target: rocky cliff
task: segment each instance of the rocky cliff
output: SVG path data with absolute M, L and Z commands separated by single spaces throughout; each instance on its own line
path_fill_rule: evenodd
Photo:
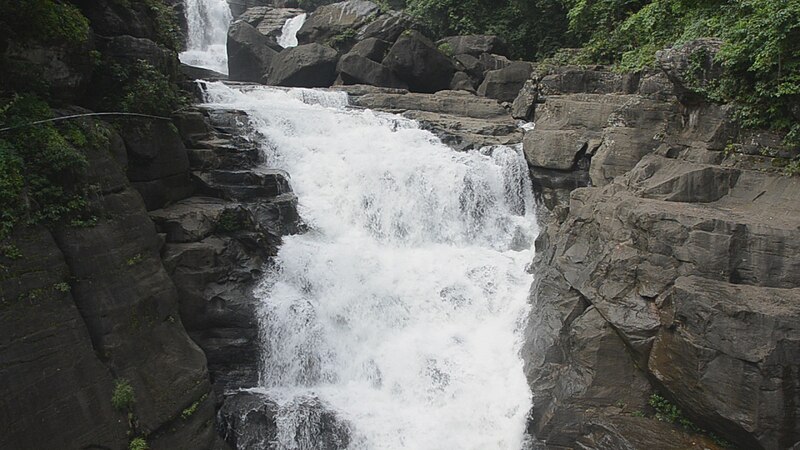
M 532 269 L 537 276 L 531 291 L 532 310 L 523 357 L 535 401 L 529 429 L 548 448 L 697 448 L 729 445 L 738 448 L 790 449 L 799 442 L 797 362 L 799 347 L 797 255 L 800 236 L 800 181 L 773 167 L 779 164 L 775 136 L 737 130 L 727 108 L 683 95 L 689 88 L 676 76 L 692 45 L 659 54 L 664 73 L 619 75 L 599 70 L 561 68 L 545 74 L 529 85 L 539 102 L 534 111 L 535 129 L 525 134 L 525 149 L 540 196 L 554 213 L 536 244 L 537 255 Z M 686 434 L 701 431 L 716 437 L 716 445 Z
M 86 162 L 76 182 L 88 187 L 84 221 L 52 221 L 39 225 L 18 224 L 3 240 L 0 259 L 0 388 L 2 392 L 0 447 L 18 449 L 107 448 L 198 449 L 227 448 L 218 435 L 215 422 L 217 393 L 230 383 L 240 386 L 256 383 L 256 333 L 249 288 L 284 233 L 297 230 L 296 201 L 282 173 L 249 173 L 259 161 L 259 150 L 233 135 L 244 122 L 238 117 L 185 108 L 165 118 L 112 117 L 105 122 L 88 117 L 70 122 L 80 131 L 71 143 Z M 146 107 L 135 94 L 119 95 L 137 88 L 159 100 L 173 94 L 168 83 L 182 82 L 176 54 L 165 39 L 163 19 L 168 10 L 155 10 L 151 2 L 75 2 L 78 11 L 88 19 L 88 35 L 77 43 L 24 39 L 18 35 L 3 35 L 4 87 L 43 96 L 59 107 L 55 115 L 88 114 L 97 109 Z M 44 90 L 25 78 L 24 69 L 41 75 Z

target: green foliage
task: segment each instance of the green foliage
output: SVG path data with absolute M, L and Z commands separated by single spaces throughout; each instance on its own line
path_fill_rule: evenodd
M 129 444 L 129 450 L 147 450 L 150 448 L 146 440 L 142 437 L 137 437 L 133 439 L 132 439 Z
M 175 11 L 161 0 L 145 0 L 145 3 L 153 17 L 156 27 L 157 38 L 156 41 L 169 49 L 176 51 L 180 51 L 183 45 L 183 35 L 177 20 L 177 16 Z
M 551 54 L 557 49 L 571 44 L 572 40 L 565 36 L 567 25 L 566 11 L 561 0 L 406 0 L 407 11 L 428 28 L 435 38 L 461 34 L 494 34 L 503 38 L 508 42 L 512 56 L 522 58 L 538 58 Z
M 192 416 L 197 410 L 199 406 L 202 402 L 206 400 L 208 394 L 205 394 L 196 401 L 191 405 L 182 411 L 181 416 L 182 420 L 186 420 Z
M 655 417 L 660 421 L 678 425 L 691 431 L 696 432 L 702 431 L 696 425 L 683 415 L 682 411 L 675 405 L 671 403 L 663 397 L 658 394 L 652 394 L 648 402 L 650 406 L 654 409 L 656 413 Z
M 327 40 L 327 44 L 333 48 L 340 50 L 345 46 L 354 43 L 357 33 L 355 29 L 349 28 Z
M 9 39 L 50 44 L 56 44 L 65 43 L 71 45 L 79 44 L 85 42 L 89 35 L 89 24 L 88 20 L 77 7 L 69 3 L 56 0 L 0 0 L 0 42 Z
M 6 236 L 17 223 L 32 224 L 53 224 L 78 218 L 85 214 L 87 205 L 86 196 L 86 186 L 83 180 L 87 164 L 86 158 L 79 149 L 88 143 L 87 138 L 79 127 L 72 124 L 57 128 L 51 123 L 26 126 L 31 122 L 52 117 L 53 113 L 45 102 L 32 95 L 14 97 L 5 101 L 0 109 L 0 127 L 20 127 L 0 133 L 0 221 L 0 239 Z
M 786 144 L 800 148 L 800 124 L 796 105 L 800 104 L 800 0 L 769 1 L 752 0 L 568 0 L 569 35 L 583 44 L 585 58 L 596 62 L 616 64 L 618 69 L 628 71 L 653 65 L 655 51 L 701 37 L 717 37 L 725 42 L 716 58 L 723 68 L 722 77 L 707 86 L 698 86 L 698 91 L 715 101 L 739 104 L 738 119 L 743 126 L 770 128 L 790 132 Z M 696 55 L 701 60 L 706 55 Z
M 235 211 L 231 210 L 224 210 L 220 215 L 217 222 L 216 230 L 222 232 L 230 232 L 239 230 L 243 228 L 243 223 L 239 216 Z
M 135 265 L 143 261 L 143 255 L 140 253 L 126 260 L 126 265 L 130 267 Z
M 135 402 L 135 397 L 133 388 L 126 379 L 118 379 L 116 382 L 113 394 L 111 400 L 112 406 L 119 411 L 130 410 Z
M 139 60 L 133 66 L 125 67 L 110 61 L 102 67 L 104 77 L 110 84 L 107 90 L 112 93 L 104 102 L 104 109 L 158 115 L 169 115 L 174 111 L 186 105 L 188 100 L 180 91 L 176 84 L 171 81 L 168 76 L 161 72 L 147 61 Z
M 449 57 L 450 57 L 454 56 L 454 51 L 452 45 L 448 42 L 443 42 L 438 46 L 438 50 L 442 53 Z

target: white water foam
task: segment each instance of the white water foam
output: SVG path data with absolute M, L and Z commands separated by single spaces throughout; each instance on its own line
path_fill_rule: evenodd
M 228 74 L 226 45 L 228 27 L 233 18 L 227 0 L 186 0 L 185 4 L 188 29 L 187 50 L 180 54 L 180 60 L 185 64 L 208 69 L 224 74 Z
M 278 38 L 277 41 L 280 46 L 284 48 L 296 47 L 298 44 L 298 40 L 296 34 L 303 25 L 307 17 L 306 12 L 297 16 L 287 19 L 281 30 L 281 34 Z
M 463 153 L 454 152 L 414 122 L 395 115 L 346 108 L 346 94 L 337 92 L 259 87 L 229 87 L 221 83 L 209 83 L 207 91 L 209 106 L 247 111 L 261 141 L 268 165 L 288 170 L 310 233 L 286 237 L 277 257 L 256 292 L 263 301 L 260 319 L 263 344 L 261 387 L 283 405 L 277 425 L 300 422 L 286 405 L 305 395 L 316 395 L 351 427 L 350 449 L 475 450 L 521 449 L 531 398 L 519 355 L 527 309 L 527 293 L 532 277 L 525 269 L 532 258 L 531 245 L 537 231 L 527 167 L 520 147 L 501 146 Z M 279 432 L 279 449 L 304 449 L 289 428 Z

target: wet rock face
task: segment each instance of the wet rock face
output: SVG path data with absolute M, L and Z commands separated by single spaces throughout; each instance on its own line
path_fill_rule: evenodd
M 229 445 L 238 450 L 257 450 L 276 447 L 328 450 L 344 450 L 351 444 L 350 425 L 337 416 L 333 410 L 318 398 L 311 395 L 299 397 L 284 405 L 279 405 L 266 394 L 255 391 L 240 391 L 226 397 L 219 414 L 220 433 Z
M 282 235 L 298 232 L 300 227 L 296 207 L 297 200 L 291 190 L 287 174 L 280 170 L 254 169 L 261 161 L 258 147 L 243 137 L 252 132 L 247 126 L 247 117 L 240 113 L 225 111 L 195 111 L 183 112 L 176 120 L 181 137 L 187 147 L 192 179 L 196 188 L 195 195 L 151 211 L 150 216 L 166 242 L 161 254 L 166 269 L 178 290 L 181 319 L 190 335 L 204 351 L 215 391 L 220 395 L 227 390 L 256 386 L 259 355 L 257 342 L 256 301 L 252 293 L 254 284 L 260 279 L 263 267 L 275 252 Z

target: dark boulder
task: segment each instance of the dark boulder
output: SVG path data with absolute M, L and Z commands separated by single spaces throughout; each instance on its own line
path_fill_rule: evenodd
M 457 72 L 453 77 L 450 87 L 451 90 L 463 90 L 475 93 L 475 89 L 472 78 L 465 72 Z
M 320 7 L 308 16 L 302 27 L 297 32 L 298 42 L 302 44 L 313 43 L 326 43 L 330 40 L 350 30 L 355 30 L 362 26 L 379 14 L 380 8 L 375 3 L 364 0 L 350 0 Z
M 415 31 L 410 31 L 403 34 L 392 47 L 383 61 L 383 65 L 399 75 L 399 77 L 408 83 L 410 90 L 418 92 L 431 93 L 449 88 L 451 81 L 456 70 L 451 60 L 439 51 L 435 44 L 420 33 Z
M 341 58 L 338 64 L 337 69 L 344 84 L 366 84 L 376 86 L 406 89 L 407 85 L 387 68 L 379 63 L 361 56 L 350 53 Z
M 333 48 L 316 43 L 312 43 L 284 50 L 273 59 L 271 67 L 266 77 L 266 83 L 272 85 L 298 87 L 330 87 L 336 79 L 336 67 L 338 54 Z
M 265 449 L 270 448 L 270 443 L 276 441 L 278 430 L 276 422 L 276 415 L 279 409 L 279 405 L 271 400 L 266 394 L 248 391 L 239 391 L 226 397 L 218 415 L 220 433 L 225 441 L 234 449 Z
M 478 93 L 481 95 L 503 101 L 511 102 L 515 99 L 526 82 L 530 79 L 533 69 L 532 64 L 525 62 L 513 62 L 512 64 L 504 68 L 487 72 L 484 80 L 478 89 Z
M 391 43 L 375 38 L 368 38 L 359 42 L 352 47 L 348 54 L 358 55 L 376 62 L 381 62 L 386 55 L 390 47 Z
M 127 176 L 142 196 L 148 209 L 157 209 L 168 203 L 185 198 L 192 194 L 194 188 L 189 177 L 189 163 L 187 151 L 181 138 L 171 123 L 163 121 L 129 121 L 119 130 L 127 149 L 128 159 Z
M 124 66 L 133 66 L 142 61 L 152 66 L 161 73 L 165 74 L 171 79 L 176 79 L 179 69 L 179 62 L 175 53 L 160 46 L 155 42 L 146 38 L 138 38 L 126 35 L 98 39 L 98 49 L 107 57 Z
M 279 47 L 274 39 L 263 35 L 251 25 L 243 21 L 236 21 L 229 27 L 227 45 L 229 76 L 230 80 L 237 81 L 260 82 L 266 73 L 270 70 L 271 64 L 277 53 L 275 47 Z
M 372 21 L 361 27 L 356 38 L 360 41 L 370 38 L 377 38 L 392 43 L 396 41 L 405 30 L 412 29 L 415 25 L 413 20 L 407 13 L 396 11 L 390 11 L 380 15 Z
M 437 42 L 439 46 L 446 46 L 450 48 L 453 54 L 468 54 L 474 56 L 479 56 L 484 53 L 487 53 L 507 56 L 507 45 L 504 40 L 496 36 L 490 35 L 467 35 L 463 36 L 455 36 L 447 37 Z

